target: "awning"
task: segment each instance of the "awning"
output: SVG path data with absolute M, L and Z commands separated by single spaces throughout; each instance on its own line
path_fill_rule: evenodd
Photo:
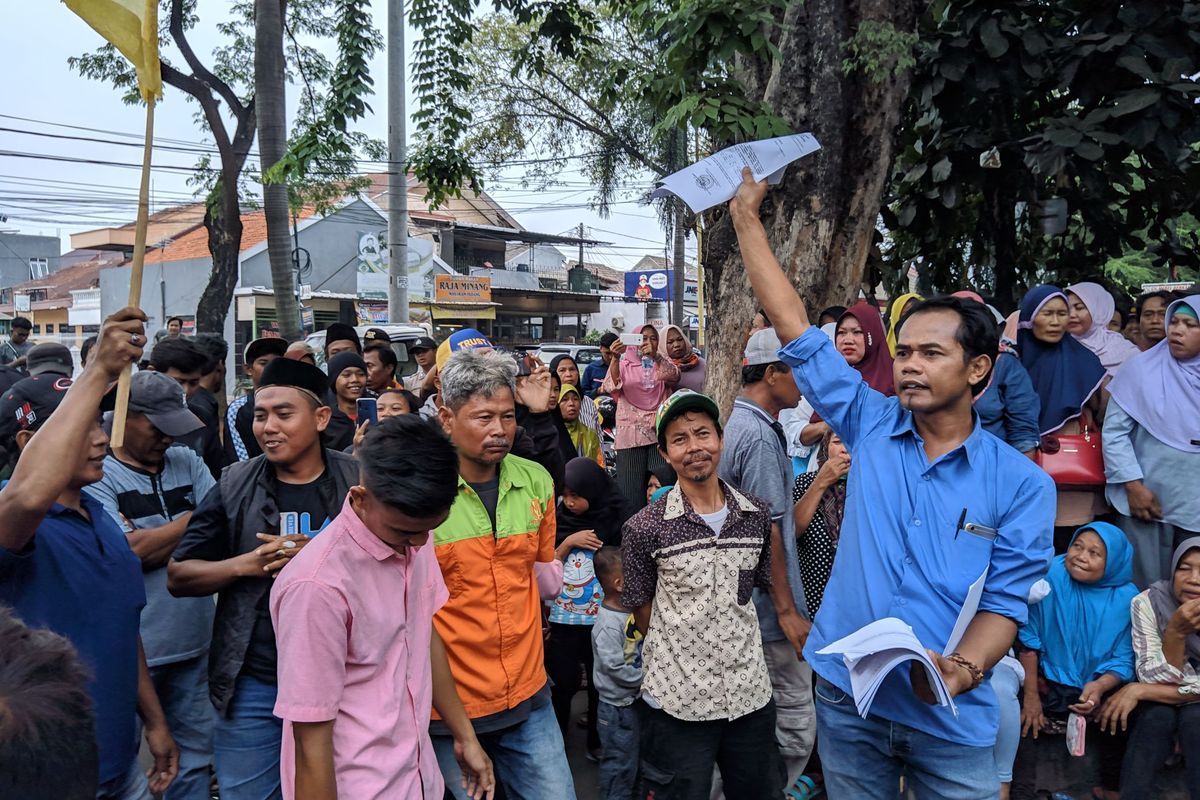
M 496 316 L 496 309 L 500 304 L 495 302 L 489 303 L 465 303 L 447 302 L 437 303 L 412 303 L 412 306 L 429 310 L 434 320 L 458 320 L 462 319 L 485 320 L 494 320 Z

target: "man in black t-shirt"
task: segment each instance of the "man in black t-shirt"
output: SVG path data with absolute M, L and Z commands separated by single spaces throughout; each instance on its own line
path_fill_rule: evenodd
M 282 724 L 272 713 L 275 701 L 277 652 L 268 603 L 273 576 L 340 511 L 350 486 L 357 484 L 359 467 L 352 457 L 322 448 L 321 435 L 330 418 L 325 374 L 301 361 L 277 358 L 264 367 L 253 398 L 253 435 L 264 454 L 226 467 L 218 483 L 198 506 L 168 568 L 168 588 L 176 597 L 219 594 L 209 667 L 210 696 L 218 713 L 214 750 L 218 784 L 232 797 L 279 797 Z

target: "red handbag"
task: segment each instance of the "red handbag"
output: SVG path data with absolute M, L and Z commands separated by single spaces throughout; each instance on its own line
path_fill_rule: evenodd
M 1043 437 L 1036 453 L 1036 461 L 1052 478 L 1059 488 L 1075 490 L 1100 490 L 1106 483 L 1100 431 L 1095 426 L 1089 414 L 1085 412 L 1080 419 L 1080 432 L 1076 434 L 1051 434 Z

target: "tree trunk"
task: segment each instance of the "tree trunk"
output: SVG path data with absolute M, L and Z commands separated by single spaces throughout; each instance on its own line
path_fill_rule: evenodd
M 255 97 L 257 106 L 260 161 L 264 174 L 285 155 L 287 131 L 283 25 L 286 0 L 255 0 Z M 288 231 L 289 207 L 287 184 L 275 182 L 264 182 L 264 213 L 267 231 L 267 249 L 275 298 L 276 317 L 282 337 L 291 340 L 301 339 L 301 332 L 292 257 L 292 243 Z
M 196 314 L 196 328 L 198 332 L 209 332 L 225 336 L 224 325 L 237 282 L 242 226 L 235 190 L 233 208 L 227 208 L 228 203 L 222 201 L 220 210 L 215 213 L 211 204 L 206 211 L 204 219 L 213 266 L 209 281 L 197 305 Z
M 900 33 L 912 32 L 921 3 L 914 0 L 792 0 L 772 36 L 780 51 L 772 64 L 746 64 L 748 97 L 762 100 L 799 132 L 812 131 L 823 149 L 790 166 L 782 184 L 769 193 L 762 212 L 767 235 L 781 264 L 802 295 L 812 319 L 827 304 L 848 304 L 857 297 L 894 154 L 894 137 L 909 84 L 909 71 L 886 71 L 873 80 L 858 68 L 846 74 L 844 42 L 865 22 L 889 23 Z M 725 206 L 709 211 L 703 267 L 706 271 L 706 306 L 716 324 L 710 330 L 706 390 L 727 410 L 738 388 L 741 354 L 755 306 Z

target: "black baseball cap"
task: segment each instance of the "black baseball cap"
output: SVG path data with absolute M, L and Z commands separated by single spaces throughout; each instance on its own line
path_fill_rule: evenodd
M 51 373 L 21 379 L 14 384 L 0 399 L 0 441 L 9 441 L 21 430 L 38 430 L 61 403 L 72 383 L 72 379 Z
M 390 336 L 385 330 L 375 327 L 371 327 L 362 335 L 362 344 L 364 349 L 368 349 L 372 347 L 390 346 L 391 341 Z
M 167 436 L 176 437 L 185 435 L 203 427 L 204 423 L 188 408 L 184 391 L 178 382 L 164 373 L 143 369 L 132 376 L 130 387 L 129 411 L 144 414 L 157 429 Z
M 409 352 L 414 352 L 422 350 L 437 350 L 438 344 L 433 338 L 426 336 L 420 337 L 407 348 Z
M 284 356 L 289 344 L 287 340 L 280 337 L 263 337 L 252 341 L 244 348 L 243 360 L 246 365 L 250 365 L 256 360 L 266 355 Z
M 52 373 L 71 378 L 74 370 L 74 362 L 70 350 L 64 345 L 53 342 L 46 342 L 35 345 L 28 353 L 26 362 L 29 375 L 33 376 L 45 373 Z

